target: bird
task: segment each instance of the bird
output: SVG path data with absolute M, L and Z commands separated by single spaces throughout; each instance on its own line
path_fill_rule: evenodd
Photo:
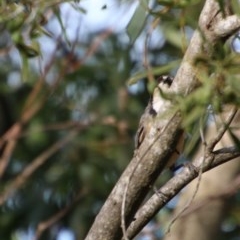
M 169 106 L 168 102 L 170 101 L 166 93 L 168 93 L 174 78 L 168 75 L 163 75 L 157 78 L 156 79 L 156 86 L 153 91 L 152 95 L 151 95 L 147 106 L 145 110 L 140 119 L 139 125 L 135 136 L 135 149 L 139 149 L 139 148 L 142 144 L 143 143 L 146 136 L 149 132 L 152 126 L 153 121 L 154 121 L 160 112 L 163 113 L 166 111 Z M 179 157 L 182 151 L 184 139 L 183 135 L 182 133 L 178 142 L 177 146 L 169 160 L 167 164 L 167 167 L 172 168 L 174 167 L 175 162 Z M 161 121 L 161 115 L 158 120 Z M 159 136 L 153 136 L 156 138 Z M 165 94 L 167 96 L 164 96 L 164 92 Z M 152 140 L 155 141 L 156 139 Z

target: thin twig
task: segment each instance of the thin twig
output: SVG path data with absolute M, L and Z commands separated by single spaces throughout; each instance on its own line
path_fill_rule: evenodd
M 15 179 L 11 181 L 11 183 L 7 185 L 5 189 L 0 196 L 0 205 L 2 205 L 13 193 L 24 185 L 24 184 L 35 171 L 43 164 L 55 153 L 70 141 L 74 138 L 77 133 L 76 131 L 72 131 L 64 138 L 58 141 L 49 148 L 44 152 L 34 159 L 28 166 L 24 168 L 23 172 L 18 175 Z
M 201 163 L 200 169 L 198 175 L 198 179 L 196 187 L 192 195 L 192 196 L 187 203 L 179 213 L 175 215 L 169 224 L 167 229 L 165 233 L 166 234 L 170 233 L 171 228 L 176 221 L 176 220 L 180 218 L 185 211 L 187 210 L 194 200 L 196 196 L 199 189 L 200 184 L 203 171 L 203 168 Z
M 158 189 L 157 193 L 152 195 L 142 207 L 138 211 L 135 215 L 135 220 L 130 225 L 127 230 L 127 236 L 131 239 L 150 221 L 159 210 L 165 206 L 167 202 L 168 202 L 175 196 L 190 182 L 198 176 L 201 166 L 195 166 L 192 170 L 187 164 L 184 168 L 166 183 Z M 218 150 L 214 152 L 214 161 L 208 167 L 203 169 L 203 172 L 206 172 L 218 166 L 236 158 L 240 156 L 240 152 L 238 148 L 234 147 L 229 147 L 227 148 L 223 148 Z
M 71 211 L 76 204 L 86 195 L 88 191 L 85 189 L 81 189 L 77 195 L 76 195 L 71 204 L 70 204 L 46 220 L 39 223 L 37 227 L 37 229 L 35 235 L 32 240 L 38 240 L 41 236 L 44 231 L 45 231 L 62 218 Z
M 196 196 L 199 189 L 203 172 L 203 171 L 205 164 L 206 157 L 212 155 L 212 157 L 208 163 L 210 164 L 214 157 L 212 152 L 217 143 L 221 140 L 223 136 L 229 127 L 237 112 L 237 109 L 234 107 L 230 112 L 227 118 L 226 123 L 222 125 L 216 137 L 211 140 L 209 144 L 208 145 L 205 139 L 202 127 L 200 127 L 200 134 L 203 146 L 203 155 L 204 157 L 202 161 L 199 169 L 197 182 L 196 187 L 192 196 L 190 199 L 180 212 L 175 216 L 174 216 L 169 225 L 166 231 L 166 235 L 167 234 L 169 233 L 172 226 L 176 221 L 178 218 L 182 216 L 184 212 L 188 209 L 193 202 Z
M 43 73 L 36 82 L 32 90 L 29 95 L 28 95 L 23 109 L 19 120 L 0 138 L 0 149 L 6 143 L 4 147 L 3 153 L 0 159 L 0 177 L 2 177 L 9 162 L 9 160 L 14 151 L 15 148 L 17 144 L 17 140 L 20 135 L 22 131 L 23 126 L 32 119 L 35 114 L 40 110 L 46 100 L 46 99 L 45 95 L 40 94 L 43 92 L 44 80 L 47 74 L 50 70 L 54 62 L 55 56 L 55 52 L 54 55 L 53 53 L 49 62 L 46 66 Z
M 207 145 L 207 149 L 206 147 L 207 153 L 212 153 L 214 148 L 216 145 L 222 138 L 225 133 L 229 128 L 229 127 L 235 116 L 237 112 L 237 108 L 235 107 L 233 107 L 230 111 L 230 113 L 229 113 L 225 123 L 221 125 L 220 130 L 219 128 L 217 136 L 210 141 Z
M 237 176 L 237 177 L 220 192 L 214 195 L 211 195 L 203 201 L 202 200 L 197 203 L 196 203 L 189 208 L 187 212 L 186 210 L 185 213 L 180 217 L 185 217 L 190 214 L 198 210 L 203 207 L 211 201 L 212 201 L 225 198 L 229 198 L 238 192 L 240 188 L 240 175 Z

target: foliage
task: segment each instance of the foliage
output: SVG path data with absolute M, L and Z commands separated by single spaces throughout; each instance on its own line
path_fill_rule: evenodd
M 1 190 L 0 239 L 14 239 L 18 231 L 38 230 L 39 236 L 43 239 L 49 239 L 55 227 L 59 230 L 63 227 L 73 228 L 79 240 L 83 238 L 104 201 L 133 154 L 133 140 L 139 117 L 148 99 L 149 93 L 141 88 L 141 84 L 152 80 L 151 76 L 169 73 L 173 76 L 186 49 L 188 40 L 193 30 L 197 25 L 197 18 L 203 1 L 155 1 L 150 9 L 147 1 L 142 1 L 136 9 L 127 27 L 121 32 L 105 30 L 87 34 L 82 38 L 76 34 L 76 39 L 70 39 L 67 29 L 71 27 L 63 19 L 61 10 L 64 2 L 73 8 L 84 18 L 87 11 L 77 1 L 39 1 L 0 1 L 0 20 L 1 30 L 0 45 L 1 49 L 0 64 L 0 104 Z M 239 84 L 236 84 L 238 71 L 239 57 L 228 48 L 217 50 L 214 61 L 200 55 L 195 64 L 200 68 L 199 77 L 202 86 L 187 98 L 176 96 L 176 104 L 185 117 L 184 126 L 192 133 L 198 119 L 206 117 L 210 105 L 215 112 L 221 111 L 222 102 L 239 104 Z M 57 143 L 55 150 L 33 170 L 33 164 L 47 151 L 54 148 Z M 43 46 L 46 39 L 54 45 L 51 55 L 44 53 Z M 151 44 L 151 35 L 154 31 L 161 35 L 161 44 Z M 52 224 L 48 225 L 46 221 L 60 212 L 64 215 Z M 56 35 L 49 30 L 57 25 L 61 27 L 61 35 Z M 43 232 L 39 230 L 40 222 L 47 225 L 47 231 Z M 141 54 L 137 49 L 137 45 L 146 41 Z M 209 72 L 217 75 L 214 81 L 207 76 Z M 63 139 L 68 139 L 65 144 L 58 143 Z M 25 171 L 28 167 L 31 174 L 27 175 Z M 111 10 L 111 6 L 105 6 L 102 11 L 106 8 Z M 4 193 L 7 193 L 7 198 L 3 200 Z M 138 90 L 133 90 L 132 83 Z M 127 32 L 129 39 L 125 41 Z M 196 111 L 191 111 L 194 105 Z

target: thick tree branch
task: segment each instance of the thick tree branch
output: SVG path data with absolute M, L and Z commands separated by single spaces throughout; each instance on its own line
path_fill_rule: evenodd
M 223 19 L 216 24 L 214 30 L 214 34 L 219 37 L 222 38 L 224 38 L 233 34 L 237 31 L 235 30 L 238 29 L 240 24 L 240 18 L 238 16 L 234 15 L 230 16 L 226 17 L 228 18 Z
M 176 139 L 178 139 L 180 133 L 177 128 L 181 120 L 179 113 L 169 123 L 161 134 L 161 142 L 157 140 L 153 146 L 149 138 L 149 144 L 141 145 L 142 146 L 135 155 L 126 169 L 107 200 L 95 220 L 93 227 L 95 230 L 85 239 L 120 239 L 122 235 L 121 224 L 121 209 L 124 192 L 128 184 L 128 190 L 127 192 L 125 214 L 127 220 L 127 224 L 129 224 L 140 205 L 150 189 L 150 187 L 159 175 L 159 174 L 164 168 L 169 158 L 173 151 L 171 146 L 176 144 Z M 152 129 L 158 129 L 156 121 Z
M 128 188 L 125 205 L 125 214 L 126 228 L 133 220 L 134 215 L 150 189 L 150 187 L 164 168 L 173 152 L 178 141 L 179 135 L 179 128 L 181 121 L 181 117 L 179 113 L 173 113 L 164 118 L 159 118 L 152 124 L 152 131 L 158 131 L 159 127 L 165 124 L 164 131 L 163 130 L 154 144 L 150 143 L 150 138 L 146 140 L 135 155 L 115 186 L 95 220 L 85 240 L 105 239 L 103 240 L 121 239 L 122 235 L 121 224 L 121 209 L 124 192 L 127 185 Z M 217 1 L 213 0 L 207 0 L 199 19 L 199 30 L 195 31 L 182 63 L 177 73 L 171 88 L 174 93 L 178 94 L 187 95 L 197 87 L 198 81 L 198 71 L 195 65 L 195 61 L 198 56 L 204 54 L 211 58 L 215 45 L 219 42 L 223 42 L 227 36 L 237 31 L 240 26 L 240 22 L 235 20 L 236 24 L 230 30 L 223 26 L 224 20 L 229 24 L 230 11 L 226 10 L 224 14 L 220 11 Z M 184 169 L 179 182 L 175 182 L 175 178 L 170 182 L 171 186 L 177 184 L 182 185 L 174 192 L 169 192 L 170 188 L 166 187 L 160 190 L 165 194 L 162 201 L 165 205 L 166 201 L 165 196 L 174 196 L 180 189 L 186 185 L 185 175 L 190 175 L 189 180 L 197 176 L 198 173 Z M 227 152 L 220 155 L 217 154 L 214 162 L 219 162 L 218 158 L 222 158 L 227 159 Z M 216 34 L 213 30 L 214 26 L 220 26 Z M 167 109 L 175 107 L 169 104 Z M 135 230 L 133 235 L 137 234 Z M 155 198 L 159 199 L 159 195 Z
M 157 193 L 152 196 L 141 208 L 137 213 L 134 219 L 135 219 L 131 224 L 127 230 L 127 235 L 129 239 L 131 239 L 138 234 L 141 229 L 150 221 L 161 208 L 175 196 L 189 183 L 196 178 L 201 170 L 201 164 L 192 168 L 188 165 L 184 166 L 180 173 L 179 173 L 172 178 L 163 186 L 159 189 Z M 202 171 L 205 172 L 210 170 L 235 158 L 240 156 L 240 150 L 234 147 L 227 148 L 223 148 L 215 152 L 214 153 L 214 159 L 212 163 Z M 201 158 L 198 162 L 202 162 Z M 207 162 L 210 159 L 206 159 Z

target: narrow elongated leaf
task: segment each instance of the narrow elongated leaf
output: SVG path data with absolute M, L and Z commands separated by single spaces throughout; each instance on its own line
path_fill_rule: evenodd
M 144 26 L 146 19 L 147 15 L 146 11 L 149 0 L 142 0 L 138 2 L 140 3 L 139 4 L 136 9 L 133 16 L 130 21 L 127 27 L 127 32 L 129 36 L 131 44 L 133 44 L 141 32 Z
M 160 75 L 170 71 L 177 66 L 180 62 L 180 60 L 176 60 L 171 62 L 166 65 L 161 66 L 152 68 L 152 70 L 151 70 L 153 75 Z M 130 85 L 134 84 L 135 83 L 141 79 L 144 78 L 146 78 L 148 73 L 147 74 L 147 70 L 143 71 L 142 71 L 135 74 L 127 80 L 127 84 Z

